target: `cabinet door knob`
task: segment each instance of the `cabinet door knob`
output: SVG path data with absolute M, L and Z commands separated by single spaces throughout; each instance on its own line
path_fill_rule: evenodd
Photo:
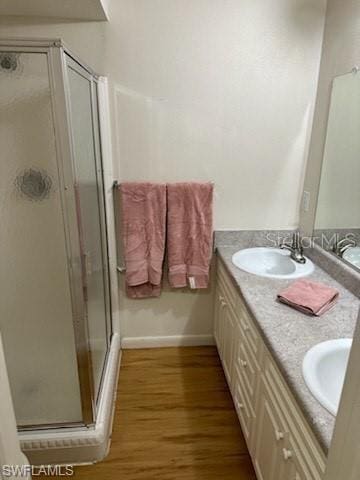
M 221 295 L 219 295 L 219 299 L 221 303 L 222 302 L 224 301 L 224 297 Z
M 292 451 L 288 449 L 284 448 L 283 449 L 283 456 L 285 461 L 289 460 L 292 456 Z
M 249 331 L 249 327 L 248 324 L 244 324 L 244 329 L 246 332 Z
M 246 368 L 247 366 L 247 362 L 246 361 L 241 359 L 240 362 L 243 368 Z
M 243 409 L 244 407 L 243 403 L 242 403 L 237 400 L 236 403 L 238 409 Z
M 221 305 L 222 307 L 226 307 L 226 302 L 222 300 L 221 303 Z
M 276 430 L 275 433 L 276 440 L 279 441 L 283 439 L 284 439 L 284 433 L 282 431 Z

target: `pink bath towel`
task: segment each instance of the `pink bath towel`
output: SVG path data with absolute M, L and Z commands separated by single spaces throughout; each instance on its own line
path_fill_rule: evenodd
M 323 284 L 301 279 L 293 283 L 287 288 L 278 294 L 278 300 L 304 313 L 311 315 L 320 316 L 334 306 L 338 298 L 339 292 L 335 288 L 327 286 Z
M 128 182 L 120 184 L 121 224 L 126 272 L 126 283 L 127 295 L 132 298 L 158 297 L 161 292 L 162 271 L 165 247 L 166 213 L 166 184 Z
M 167 237 L 168 265 L 169 271 L 168 276 L 170 285 L 176 288 L 185 287 L 188 283 L 191 288 L 207 288 L 209 281 L 209 270 L 212 253 L 212 243 L 213 239 L 212 220 L 213 185 L 209 183 L 176 183 L 167 185 L 168 218 L 167 223 Z

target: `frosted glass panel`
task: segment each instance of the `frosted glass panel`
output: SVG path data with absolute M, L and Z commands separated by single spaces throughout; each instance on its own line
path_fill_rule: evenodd
M 99 391 L 108 344 L 107 339 L 107 306 L 106 271 L 104 263 L 104 250 L 106 246 L 102 240 L 101 221 L 102 183 L 102 174 L 100 166 L 96 164 L 96 155 L 93 123 L 96 119 L 96 111 L 93 111 L 91 99 L 91 81 L 70 67 L 68 67 L 70 95 L 72 130 L 74 146 L 74 155 L 76 186 L 79 205 L 78 212 L 84 275 L 85 294 L 87 302 L 87 310 L 89 337 L 95 391 L 96 395 Z
M 1 291 L 0 312 L 0 328 L 2 333 L 14 404 L 18 424 L 22 426 L 55 423 L 78 422 L 82 420 L 80 394 L 73 327 L 63 220 L 59 188 L 47 60 L 46 53 L 0 53 L 0 136 L 1 154 L 0 187 L 0 287 Z

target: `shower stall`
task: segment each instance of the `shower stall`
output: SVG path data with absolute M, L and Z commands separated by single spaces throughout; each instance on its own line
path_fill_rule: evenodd
M 107 217 L 109 213 L 105 193 L 99 110 L 99 77 L 65 48 L 61 41 L 0 40 L 0 128 L 1 150 L 0 201 L 1 216 L 0 243 L 0 282 L 1 288 L 0 325 L 14 406 L 22 448 L 33 463 L 94 461 L 105 455 L 109 435 L 119 352 L 119 338 L 112 328 L 111 287 Z

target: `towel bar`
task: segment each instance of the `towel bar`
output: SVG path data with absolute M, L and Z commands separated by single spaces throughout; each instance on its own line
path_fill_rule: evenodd
M 117 272 L 122 274 L 126 272 L 126 270 L 125 266 L 121 266 L 117 265 L 116 270 Z M 117 243 L 117 251 L 118 261 L 120 258 L 120 263 L 122 263 L 122 256 L 120 250 L 120 248 L 118 242 Z M 117 189 L 119 185 L 119 181 L 115 180 L 113 182 L 113 189 L 115 194 L 115 189 Z M 114 208 L 115 222 L 115 226 L 116 224 L 117 219 L 116 210 L 116 203 L 114 200 Z

